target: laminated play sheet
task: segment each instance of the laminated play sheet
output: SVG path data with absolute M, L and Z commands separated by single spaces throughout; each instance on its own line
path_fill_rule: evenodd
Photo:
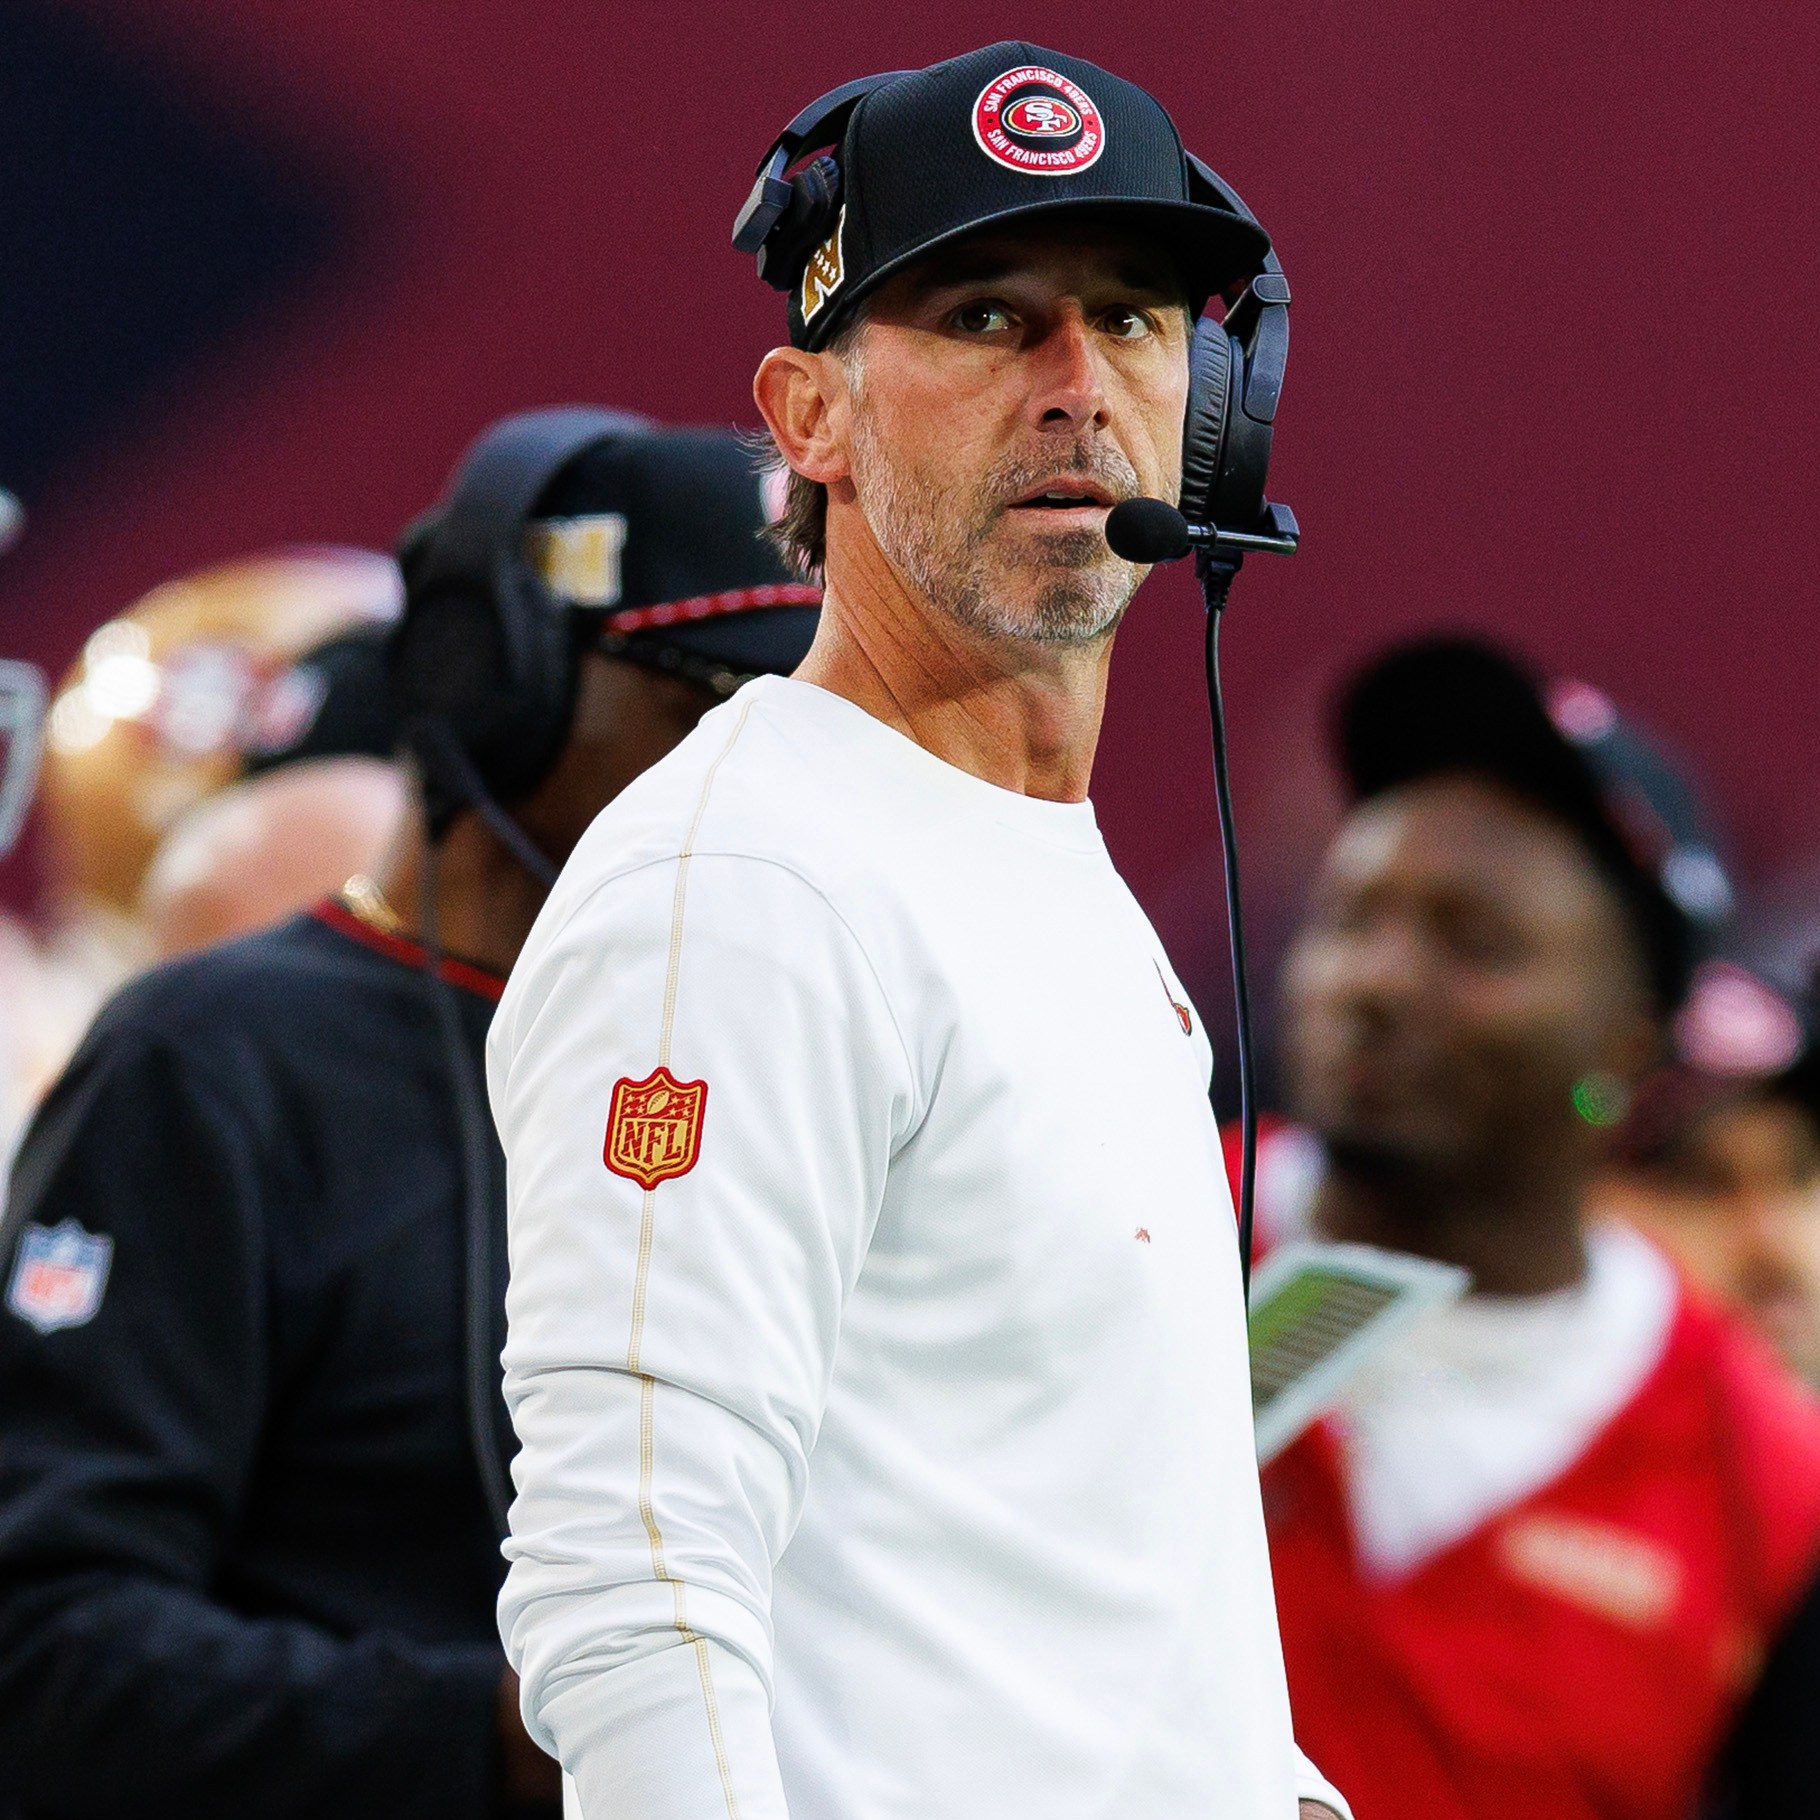
M 1266 1464 L 1333 1404 L 1360 1366 L 1430 1309 L 1460 1297 L 1469 1285 L 1469 1274 L 1461 1267 L 1362 1245 L 1298 1241 L 1274 1249 L 1257 1268 L 1252 1285 L 1249 1330 L 1255 1428 L 1259 1461 Z

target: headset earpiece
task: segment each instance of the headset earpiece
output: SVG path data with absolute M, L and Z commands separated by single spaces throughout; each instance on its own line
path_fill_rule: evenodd
M 420 746 L 426 724 L 454 743 L 488 791 L 507 800 L 524 796 L 546 777 L 568 736 L 579 675 L 573 616 L 526 560 L 523 539 L 530 513 L 555 476 L 581 453 L 604 441 L 641 432 L 647 421 L 629 414 L 573 407 L 517 415 L 490 428 L 463 456 L 443 500 L 413 521 L 400 538 L 397 555 L 405 583 L 405 608 L 387 649 L 395 712 L 408 742 Z M 432 826 L 440 829 L 464 802 L 447 764 L 426 766 Z
M 1229 405 L 1233 349 L 1224 324 L 1204 315 L 1194 326 L 1189 353 L 1189 390 L 1185 423 L 1180 497 L 1183 511 L 1195 522 L 1207 522 L 1191 509 L 1191 503 L 1212 499 L 1218 477 Z
M 752 189 L 735 222 L 732 239 L 735 250 L 757 257 L 759 277 L 783 293 L 793 289 L 801 262 L 832 230 L 840 199 L 840 172 L 837 158 L 824 154 L 793 173 L 789 167 L 807 150 L 837 146 L 852 112 L 871 91 L 914 72 L 893 71 L 848 82 L 809 103 L 781 132 L 761 160 Z
M 1273 426 L 1287 361 L 1289 286 L 1274 252 L 1269 253 L 1263 268 L 1234 299 L 1221 322 L 1205 316 L 1196 324 L 1190 354 L 1190 385 L 1184 432 L 1183 473 L 1180 508 L 1189 521 L 1236 531 L 1252 531 L 1278 510 L 1265 500 Z M 1241 198 L 1201 160 L 1189 154 L 1191 195 L 1255 222 Z
M 808 255 L 832 233 L 841 201 L 842 187 L 840 168 L 834 156 L 823 153 L 790 177 L 791 199 L 757 253 L 758 275 L 778 291 L 789 291 Z

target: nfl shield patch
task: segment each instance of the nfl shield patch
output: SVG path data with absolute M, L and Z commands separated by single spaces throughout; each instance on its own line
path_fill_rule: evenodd
M 91 1235 L 72 1217 L 51 1228 L 29 1222 L 23 1229 L 6 1297 L 10 1311 L 42 1333 L 80 1326 L 93 1319 L 100 1308 L 111 1264 L 114 1240 L 105 1235 Z
M 603 1159 L 607 1168 L 649 1190 L 668 1179 L 688 1173 L 698 1160 L 707 1089 L 706 1081 L 682 1082 L 661 1065 L 641 1081 L 621 1078 L 613 1089 Z

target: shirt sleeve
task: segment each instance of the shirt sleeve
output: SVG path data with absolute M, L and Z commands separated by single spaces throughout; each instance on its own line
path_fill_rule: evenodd
M 492 1036 L 491 1089 L 508 1161 L 511 1258 L 505 1386 L 520 1441 L 501 1630 L 522 1678 L 526 1724 L 574 1777 L 584 1820 L 784 1820 L 786 1808 L 770 1731 L 772 1570 L 800 1514 L 842 1317 L 881 1206 L 889 1157 L 915 1123 L 913 1067 L 880 985 L 855 937 L 820 894 L 783 866 L 711 854 L 652 865 L 600 887 L 520 969 Z M 629 1172 L 655 1157 L 658 1179 Z
M 0 1755 L 8 1794 L 26 1810 L 82 1818 L 158 1811 L 212 1819 L 473 1817 L 494 1813 L 494 1708 L 504 1663 L 492 1646 L 428 1645 L 390 1634 L 341 1637 L 309 1623 L 237 1612 L 217 1592 L 255 1468 L 267 1407 L 264 1203 L 257 1163 L 231 1108 L 200 1079 L 180 1043 L 150 1034 L 116 1009 L 92 1035 L 34 1124 L 16 1161 L 0 1254 L 10 1291 L 0 1322 Z M 85 1242 L 85 1294 L 57 1299 L 24 1269 L 56 1231 Z

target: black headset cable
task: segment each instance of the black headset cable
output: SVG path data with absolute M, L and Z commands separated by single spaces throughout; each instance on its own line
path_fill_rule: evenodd
M 1238 563 L 1205 550 L 1197 552 L 1196 567 L 1206 608 L 1204 663 L 1212 742 L 1212 764 L 1221 846 L 1233 982 L 1240 1103 L 1241 1156 L 1238 1225 L 1241 1284 L 1248 1305 L 1253 1250 L 1257 1123 L 1253 1038 L 1236 834 L 1230 787 L 1228 748 L 1219 662 L 1219 637 L 1225 604 Z
M 479 1078 L 470 1058 L 455 987 L 445 977 L 438 916 L 439 841 L 426 839 L 421 929 L 425 972 L 455 1106 L 460 1142 L 463 1212 L 464 1349 L 466 1368 L 466 1407 L 471 1446 L 489 1512 L 501 1540 L 509 1533 L 510 1482 L 499 1448 L 497 1409 L 504 1395 L 494 1353 L 492 1290 L 492 1124 L 483 1099 Z

